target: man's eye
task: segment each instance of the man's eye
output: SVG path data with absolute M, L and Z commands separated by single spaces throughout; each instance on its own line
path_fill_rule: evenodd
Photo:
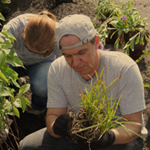
M 65 57 L 69 58 L 70 57 L 72 56 L 70 55 L 65 55 Z
M 84 51 L 81 51 L 77 54 L 81 55 L 79 54 L 84 54 L 85 53 L 85 49 Z

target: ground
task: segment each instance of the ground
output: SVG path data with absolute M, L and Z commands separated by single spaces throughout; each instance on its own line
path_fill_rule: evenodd
M 11 8 L 11 11 L 5 15 L 7 23 L 9 20 L 21 14 L 28 13 L 38 13 L 43 10 L 47 10 L 56 15 L 57 19 L 59 20 L 64 17 L 68 15 L 77 13 L 78 14 L 83 14 L 87 15 L 93 20 L 95 17 L 94 9 L 95 3 L 96 0 L 85 0 L 90 2 L 88 4 L 93 11 L 92 11 L 84 4 L 83 0 L 73 0 L 73 2 L 69 3 L 63 3 L 57 6 L 55 4 L 55 0 L 12 0 L 11 4 L 7 5 Z M 37 116 L 26 113 L 22 113 L 20 109 L 21 114 L 20 119 L 16 118 L 19 130 L 19 132 L 20 140 L 26 136 L 27 135 L 41 128 L 45 127 L 45 114 L 41 115 L 42 116 Z M 150 24 L 150 5 L 149 0 L 143 0 L 141 1 L 137 0 L 133 0 L 134 5 L 138 10 L 143 18 L 147 18 L 147 23 Z M 146 84 L 150 84 L 150 72 L 147 70 L 150 65 L 150 56 L 147 56 L 142 60 L 138 63 L 141 73 L 143 77 L 145 85 Z M 150 123 L 148 120 L 148 116 L 150 116 L 150 90 L 146 89 L 145 90 L 145 96 L 146 108 L 144 112 L 144 117 L 145 123 L 150 130 Z M 144 139 L 144 149 L 142 150 L 149 150 L 150 148 L 150 136 L 149 136 Z M 30 101 L 31 98 L 31 93 L 29 90 L 25 95 Z M 148 43 L 146 49 L 150 51 L 150 43 Z M 148 26 L 148 30 L 150 30 L 150 26 Z M 119 0 L 113 0 L 117 2 Z

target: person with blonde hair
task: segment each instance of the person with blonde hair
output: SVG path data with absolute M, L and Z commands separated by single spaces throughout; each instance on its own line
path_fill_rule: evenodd
M 15 18 L 14 18 L 7 23 L 10 26 L 9 31 L 16 39 L 13 44 L 13 45 L 12 49 L 16 51 L 17 55 L 17 56 L 23 63 L 25 67 L 25 69 L 21 67 L 15 67 L 11 65 L 10 64 L 10 68 L 11 68 L 17 72 L 19 77 L 25 76 L 28 75 L 29 77 L 30 82 L 30 86 L 32 94 L 31 104 L 32 108 L 28 108 L 27 112 L 35 114 L 38 114 L 42 112 L 46 109 L 47 97 L 47 75 L 49 67 L 54 60 L 58 57 L 61 56 L 61 52 L 57 46 L 56 44 L 55 37 L 55 27 L 58 21 L 57 20 L 55 16 L 51 13 L 45 10 L 46 11 L 43 11 L 38 14 L 34 14 L 28 13 L 20 15 Z

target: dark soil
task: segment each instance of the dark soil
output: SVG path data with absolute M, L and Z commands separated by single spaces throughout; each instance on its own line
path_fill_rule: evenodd
M 64 17 L 68 15 L 77 13 L 78 14 L 83 14 L 87 15 L 93 20 L 95 17 L 94 9 L 95 3 L 96 0 L 85 0 L 90 2 L 87 4 L 89 5 L 92 10 L 92 11 L 87 7 L 83 1 L 84 0 L 57 0 L 57 4 L 55 0 L 12 0 L 11 4 L 7 5 L 11 10 L 9 13 L 5 13 L 6 22 L 2 22 L 3 25 L 11 19 L 21 14 L 28 13 L 38 13 L 43 10 L 47 10 L 56 15 L 57 19 L 59 20 Z M 38 116 L 26 113 L 22 113 L 20 109 L 20 119 L 16 118 L 17 123 L 19 130 L 19 134 L 20 140 L 22 139 L 27 135 L 44 127 L 45 127 L 45 114 L 40 115 Z M 150 23 L 150 4 L 149 0 L 143 0 L 141 1 L 137 0 L 133 0 L 134 5 L 139 11 L 143 19 L 144 18 L 149 18 L 146 20 L 149 25 Z M 150 66 L 150 56 L 148 56 L 141 60 L 138 64 L 144 80 L 144 84 L 150 84 L 150 71 L 148 71 L 148 67 Z M 145 96 L 146 108 L 144 112 L 144 117 L 145 123 L 148 129 L 150 130 L 150 117 L 149 119 L 150 113 L 150 90 L 145 88 Z M 150 148 L 150 136 L 149 136 L 144 139 L 144 146 L 143 150 L 149 150 Z M 29 90 L 24 96 L 31 100 L 31 94 L 32 94 Z M 148 43 L 146 47 L 147 50 L 150 50 L 150 43 Z M 148 26 L 148 30 L 150 30 L 150 26 Z M 28 82 L 28 77 L 25 77 L 27 80 Z M 117 2 L 119 0 L 113 0 Z M 61 2 L 65 1 L 65 3 Z M 7 148 L 3 148 L 5 149 L 7 150 Z M 13 129 L 13 124 L 12 127 Z

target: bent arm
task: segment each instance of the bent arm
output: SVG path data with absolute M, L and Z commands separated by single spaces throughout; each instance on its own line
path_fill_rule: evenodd
M 113 145 L 120 144 L 124 144 L 129 143 L 136 139 L 137 138 L 139 137 L 135 134 L 136 133 L 138 133 L 136 134 L 141 135 L 142 121 L 142 111 L 141 111 L 139 112 L 138 112 L 128 115 L 123 116 L 123 119 L 124 117 L 127 121 L 132 122 L 138 123 L 140 124 L 126 123 L 125 122 L 124 126 L 133 131 L 136 132 L 134 134 L 133 132 L 129 131 L 126 131 L 123 127 L 119 127 L 116 129 L 112 128 L 114 129 L 110 129 L 114 132 L 115 136 L 115 140 L 113 144 Z
M 49 108 L 47 109 L 46 122 L 47 130 L 52 136 L 56 138 L 60 138 L 60 136 L 56 135 L 53 131 L 53 126 L 55 122 L 56 119 L 62 114 L 68 113 L 67 112 L 67 108 Z

